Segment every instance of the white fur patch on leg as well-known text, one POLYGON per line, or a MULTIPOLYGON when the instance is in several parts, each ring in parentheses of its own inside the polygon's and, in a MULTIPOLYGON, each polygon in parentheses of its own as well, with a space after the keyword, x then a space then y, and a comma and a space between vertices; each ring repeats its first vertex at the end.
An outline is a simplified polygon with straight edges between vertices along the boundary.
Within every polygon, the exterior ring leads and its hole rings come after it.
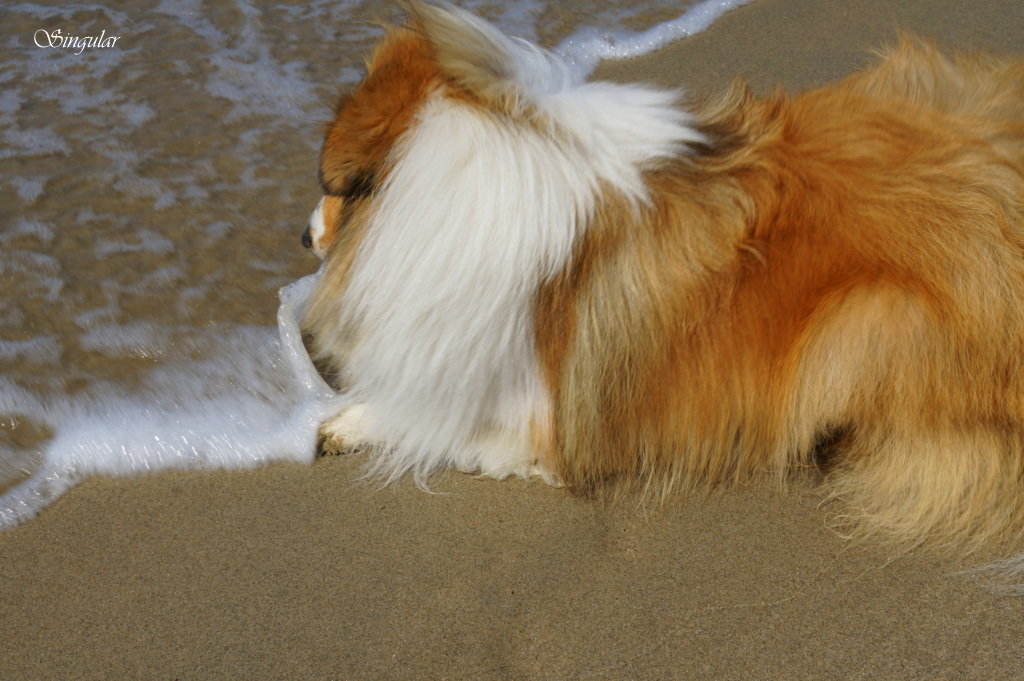
POLYGON ((320 425, 319 433, 320 447, 321 451, 326 454, 341 454, 355 450, 368 443, 366 435, 365 423, 366 419, 366 404, 355 404, 345 409, 337 415, 326 420, 320 425))
POLYGON ((472 473, 497 479, 512 477, 527 479, 538 477, 548 484, 559 487, 561 483, 556 475, 540 464, 525 439, 504 431, 494 431, 477 437, 466 449, 464 458, 458 461, 457 468, 463 472, 472 473))
POLYGON ((458 463, 460 470, 498 479, 514 476, 526 479, 530 477, 530 470, 534 460, 528 449, 521 442, 500 432, 479 436, 468 448, 467 456, 458 463))

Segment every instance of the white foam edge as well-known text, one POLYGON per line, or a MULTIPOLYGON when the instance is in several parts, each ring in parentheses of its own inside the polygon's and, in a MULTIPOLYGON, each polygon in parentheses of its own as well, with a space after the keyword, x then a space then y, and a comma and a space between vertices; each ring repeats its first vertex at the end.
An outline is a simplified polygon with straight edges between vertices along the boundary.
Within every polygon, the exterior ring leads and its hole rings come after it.
POLYGON ((99 404, 46 406, 21 389, 6 387, 0 395, 0 409, 9 413, 32 412, 26 415, 51 425, 57 434, 46 444, 41 467, 33 474, 0 497, 0 528, 10 528, 29 520, 87 476, 99 474, 122 476, 169 470, 200 470, 252 468, 275 461, 310 463, 315 459, 318 426, 325 418, 343 408, 348 398, 335 393, 322 379, 305 350, 298 321, 318 278, 319 273, 295 281, 279 290, 278 331, 280 358, 288 369, 287 381, 296 388, 288 394, 291 404, 283 408, 256 390, 245 395, 247 416, 218 410, 238 405, 238 394, 207 398, 196 404, 166 406, 127 398, 109 398, 99 404), (211 418, 218 419, 218 427, 210 428, 211 418))
POLYGON ((690 8, 678 18, 660 23, 643 32, 614 31, 586 28, 574 34, 562 42, 554 51, 560 55, 571 65, 581 79, 589 75, 600 61, 608 59, 628 59, 652 52, 682 38, 689 37, 704 31, 727 12, 754 0, 702 0, 690 8))

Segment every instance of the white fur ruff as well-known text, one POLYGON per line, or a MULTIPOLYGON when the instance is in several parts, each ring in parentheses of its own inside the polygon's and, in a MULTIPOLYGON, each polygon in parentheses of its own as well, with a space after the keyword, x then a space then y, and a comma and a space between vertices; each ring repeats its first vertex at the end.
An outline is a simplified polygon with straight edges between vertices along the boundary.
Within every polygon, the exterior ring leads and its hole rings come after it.
POLYGON ((435 90, 418 111, 413 125, 392 151, 392 168, 375 201, 373 215, 338 310, 346 336, 353 339, 342 380, 358 408, 324 424, 326 435, 348 442, 376 445, 372 471, 391 479, 411 471, 421 484, 430 473, 451 466, 492 476, 529 475, 534 470, 528 430, 532 419, 546 420, 549 399, 541 380, 533 339, 532 308, 539 285, 564 267, 605 186, 636 203, 647 201, 641 171, 651 161, 685 152, 685 143, 703 140, 677 106, 677 94, 633 86, 572 83, 556 57, 505 38, 486 26, 500 59, 513 62, 518 98, 536 111, 535 124, 528 127, 435 90))

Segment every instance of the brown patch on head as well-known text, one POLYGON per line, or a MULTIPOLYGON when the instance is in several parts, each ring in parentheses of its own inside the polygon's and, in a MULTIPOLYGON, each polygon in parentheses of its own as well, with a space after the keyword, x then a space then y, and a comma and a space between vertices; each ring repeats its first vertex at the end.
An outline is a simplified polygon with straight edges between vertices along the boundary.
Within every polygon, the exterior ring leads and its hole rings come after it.
POLYGON ((433 92, 443 92, 445 97, 475 106, 500 110, 506 113, 517 105, 516 87, 508 70, 509 55, 485 26, 476 25, 471 17, 416 2, 408 2, 409 21, 406 27, 391 28, 367 61, 367 76, 353 91, 340 97, 335 109, 335 118, 328 124, 320 157, 319 178, 326 196, 337 201, 331 216, 326 215, 329 201, 324 204, 324 233, 316 242, 321 253, 332 247, 339 229, 359 211, 361 203, 372 196, 389 174, 392 150, 413 124, 417 112, 433 92))
POLYGON ((368 61, 368 75, 351 94, 343 96, 337 104, 335 119, 328 125, 320 160, 320 177, 325 193, 347 199, 357 199, 368 195, 386 172, 387 156, 397 141, 410 125, 415 113, 432 89, 437 87, 443 80, 433 57, 433 49, 423 37, 408 29, 392 29, 377 47, 368 61))
POLYGON ((523 99, 508 41, 489 26, 457 8, 442 8, 411 0, 402 4, 410 17, 406 27, 390 29, 367 62, 367 76, 352 93, 341 97, 336 107, 335 118, 328 126, 320 159, 320 177, 325 193, 348 199, 369 195, 387 173, 388 155, 398 140, 409 128, 417 111, 433 90, 443 87, 446 97, 508 114, 522 113, 527 106, 523 99))
POLYGON ((335 108, 335 118, 327 127, 320 158, 319 177, 325 196, 323 206, 323 233, 316 241, 321 252, 327 252, 336 241, 339 231, 374 193, 388 173, 388 156, 398 140, 409 128, 417 111, 432 90, 437 88, 444 80, 436 65, 431 44, 415 31, 405 28, 391 28, 367 61, 367 76, 352 92, 341 96, 335 108))

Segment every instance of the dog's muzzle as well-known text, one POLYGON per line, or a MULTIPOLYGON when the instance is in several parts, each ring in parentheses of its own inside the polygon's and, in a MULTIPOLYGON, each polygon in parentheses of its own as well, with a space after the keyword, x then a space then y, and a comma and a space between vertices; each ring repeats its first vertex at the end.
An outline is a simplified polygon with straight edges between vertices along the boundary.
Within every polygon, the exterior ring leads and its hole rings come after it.
POLYGON ((308 226, 303 232, 301 236, 301 241, 303 248, 309 249, 313 247, 312 237, 308 226))

